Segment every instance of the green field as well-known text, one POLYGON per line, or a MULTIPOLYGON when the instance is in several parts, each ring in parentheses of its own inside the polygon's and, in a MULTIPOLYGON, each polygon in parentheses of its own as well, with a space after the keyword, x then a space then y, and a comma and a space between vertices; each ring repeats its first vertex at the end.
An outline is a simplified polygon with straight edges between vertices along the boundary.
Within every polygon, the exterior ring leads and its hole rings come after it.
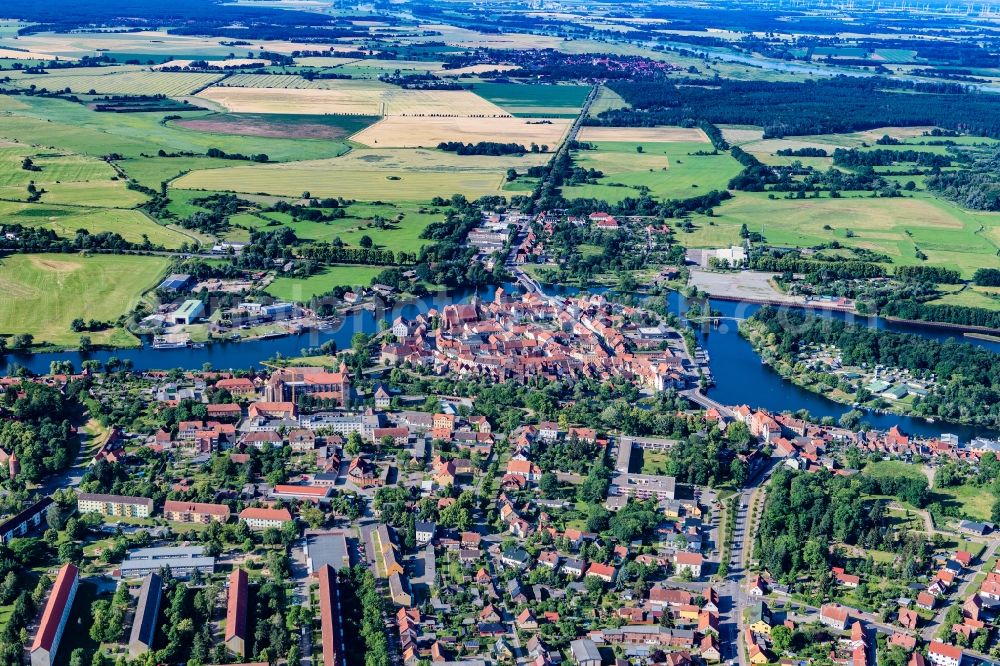
MULTIPOLYGON (((165 272, 169 260, 159 257, 104 255, 91 256, 55 254, 15 254, 0 260, 0 335, 33 334, 36 343, 44 342, 62 345, 77 345, 80 335, 71 331, 70 324, 74 318, 95 319, 103 321, 115 320, 132 309, 145 291, 153 287, 165 272)), ((108 331, 88 333, 94 343, 111 344, 135 343, 134 336, 116 327, 108 331)))
POLYGON ((777 195, 771 201, 766 193, 740 193, 714 210, 714 217, 696 216, 692 219, 697 229, 691 234, 681 234, 680 242, 688 247, 717 247, 739 242, 739 228, 744 224, 753 231, 762 231, 768 243, 776 246, 810 247, 836 240, 844 246, 863 248, 887 254, 898 265, 928 265, 958 268, 966 278, 978 268, 996 266, 996 251, 1000 245, 1000 215, 968 211, 923 193, 906 198, 875 199, 864 193, 849 193, 838 199, 784 199, 777 195), (927 261, 918 260, 914 251, 918 246, 928 257, 927 261))
POLYGON ((1000 288, 982 287, 971 285, 962 285, 960 289, 947 290, 943 284, 939 288, 946 292, 931 302, 935 304, 941 304, 971 307, 989 308, 993 309, 1000 308, 1000 288))
MULTIPOLYGON (((162 123, 164 113, 105 113, 94 111, 80 104, 52 98, 0 96, 0 138, 97 157, 113 153, 129 158, 138 158, 141 154, 156 155, 160 148, 169 153, 190 152, 203 155, 209 148, 218 148, 228 153, 256 154, 263 153, 276 161, 316 159, 340 155, 348 150, 348 145, 341 141, 213 134, 162 123)), ((185 113, 187 119, 214 116, 210 110, 185 113)), ((168 161, 165 170, 173 169, 173 161, 187 158, 161 158, 168 161)))
POLYGON ((589 117, 595 117, 604 111, 623 108, 627 108, 629 105, 622 97, 607 87, 602 85, 599 89, 598 94, 591 106, 589 112, 589 117))
POLYGON ((523 115, 571 114, 579 111, 591 90, 590 86, 574 85, 554 85, 503 83, 475 83, 472 87, 473 92, 511 113, 523 115))
POLYGON ((456 192, 472 199, 501 192, 507 168, 513 167, 522 171, 547 159, 543 154, 495 157, 483 156, 463 156, 426 149, 358 149, 340 158, 287 164, 242 166, 191 172, 173 182, 176 187, 184 189, 198 189, 298 197, 305 190, 318 197, 342 197, 359 201, 428 201, 435 196, 449 197, 456 192))
POLYGON ((604 174, 597 184, 576 185, 562 188, 565 198, 596 198, 615 203, 627 197, 637 197, 647 187, 650 195, 662 200, 689 198, 706 194, 712 190, 726 190, 729 180, 740 172, 741 165, 727 154, 711 155, 692 155, 698 151, 712 150, 709 144, 694 142, 646 143, 622 142, 597 142, 595 150, 574 151, 574 161, 580 167, 597 169, 604 174), (636 150, 642 146, 642 154, 636 150))
POLYGON ((33 227, 42 227, 54 230, 59 237, 73 239, 78 229, 85 229, 91 233, 116 232, 129 242, 142 243, 144 235, 155 245, 162 245, 169 249, 175 249, 186 241, 190 242, 192 238, 156 223, 138 210, 100 209, 81 206, 59 206, 55 205, 19 203, 0 201, 0 219, 9 223, 33 227))
POLYGON ((171 158, 149 157, 135 157, 121 161, 117 163, 128 176, 143 185, 158 190, 162 182, 169 181, 188 171, 217 168, 230 167, 235 163, 229 160, 204 157, 179 157, 171 158))
POLYGON ((345 218, 328 222, 297 221, 282 213, 266 212, 259 215, 243 214, 230 218, 231 225, 248 229, 275 230, 268 222, 272 219, 293 230, 298 238, 326 242, 339 238, 347 245, 359 246, 361 237, 367 235, 373 240, 376 247, 398 251, 417 252, 427 241, 419 237, 430 223, 443 220, 443 215, 433 209, 425 209, 418 205, 405 203, 395 204, 375 204, 359 203, 351 205, 345 218), (372 225, 376 216, 390 220, 387 228, 378 228, 372 225), (395 221, 399 214, 403 215, 402 221, 395 221))
POLYGON ((41 198, 42 202, 57 204, 61 203, 106 208, 131 208, 146 201, 147 197, 140 192, 128 190, 124 181, 120 180, 114 168, 106 162, 95 157, 59 151, 40 150, 24 144, 9 144, 0 146, 0 198, 10 200, 25 201, 29 199, 28 185, 32 183, 40 190, 45 190, 41 198), (24 168, 25 160, 30 160, 32 169, 24 168))
POLYGON ((292 278, 278 278, 267 287, 266 291, 279 299, 291 301, 303 302, 308 300, 314 296, 326 293, 338 286, 353 287, 368 286, 375 277, 386 267, 361 265, 334 265, 320 273, 304 279, 292 278))

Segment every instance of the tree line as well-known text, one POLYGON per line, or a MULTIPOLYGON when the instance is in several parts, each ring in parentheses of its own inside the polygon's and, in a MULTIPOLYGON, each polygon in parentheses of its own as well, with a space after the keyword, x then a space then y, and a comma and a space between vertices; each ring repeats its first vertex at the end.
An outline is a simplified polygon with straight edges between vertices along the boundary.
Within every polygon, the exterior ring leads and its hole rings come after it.
POLYGON ((694 119, 720 124, 741 124, 763 126, 765 138, 813 134, 843 133, 880 127, 934 125, 992 137, 1000 137, 1000 114, 989 95, 977 93, 953 83, 914 83, 877 77, 856 77, 838 76, 800 82, 740 81, 724 79, 705 79, 614 81, 607 85, 626 100, 632 108, 607 110, 601 114, 596 122, 617 126, 681 125, 694 119))

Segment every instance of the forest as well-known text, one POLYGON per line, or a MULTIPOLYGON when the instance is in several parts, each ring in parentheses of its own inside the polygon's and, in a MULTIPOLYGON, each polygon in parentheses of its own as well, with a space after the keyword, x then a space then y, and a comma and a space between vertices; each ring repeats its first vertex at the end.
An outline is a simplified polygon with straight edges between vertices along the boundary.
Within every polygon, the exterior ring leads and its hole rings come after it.
POLYGON ((1000 171, 1000 151, 996 151, 989 156, 978 160, 965 169, 938 173, 929 176, 926 181, 927 189, 942 197, 974 210, 995 211, 1000 210, 1000 179, 997 175, 1000 171))
POLYGON ((865 498, 868 494, 876 493, 901 496, 919 492, 920 484, 926 495, 927 483, 922 479, 915 483, 877 480, 861 475, 853 477, 836 476, 825 470, 812 474, 796 472, 783 468, 777 471, 770 482, 756 541, 755 554, 764 568, 780 580, 791 582, 804 573, 817 577, 826 576, 833 561, 829 545, 834 544, 856 545, 866 549, 876 549, 899 554, 906 570, 898 573, 907 578, 915 576, 920 562, 925 561, 929 551, 926 542, 896 530, 888 529, 884 502, 865 498))
POLYGON ((989 95, 974 93, 956 84, 915 84, 875 77, 837 77, 798 82, 781 82, 689 79, 674 81, 656 80, 608 83, 609 87, 635 108, 607 110, 591 123, 614 126, 682 125, 701 120, 717 124, 754 125, 764 127, 764 138, 851 132, 888 126, 911 126, 934 125, 949 129, 960 129, 976 135, 1000 137, 1000 112, 989 95))
POLYGON ((26 482, 37 482, 48 475, 66 468, 72 461, 78 445, 78 439, 71 422, 79 419, 82 409, 78 396, 81 384, 72 382, 65 393, 56 388, 28 382, 9 386, 3 395, 0 411, 7 417, 0 421, 0 448, 20 459, 21 471, 19 478, 26 482))

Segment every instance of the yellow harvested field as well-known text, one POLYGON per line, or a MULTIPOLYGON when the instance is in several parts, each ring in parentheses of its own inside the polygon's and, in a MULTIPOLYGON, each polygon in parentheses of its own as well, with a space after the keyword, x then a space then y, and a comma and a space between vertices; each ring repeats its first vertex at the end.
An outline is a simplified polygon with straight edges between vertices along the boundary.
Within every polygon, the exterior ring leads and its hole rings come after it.
POLYGON ((436 196, 448 197, 457 192, 472 198, 499 193, 504 183, 507 169, 512 167, 521 170, 544 163, 550 156, 543 154, 529 154, 522 156, 465 156, 424 149, 360 149, 337 158, 277 164, 251 165, 193 171, 174 181, 171 186, 180 189, 196 189, 258 193, 297 197, 305 190, 318 197, 342 197, 364 201, 427 201, 436 196))
MULTIPOLYGON (((227 67, 245 67, 257 65, 269 65, 270 61, 260 59, 238 58, 205 61, 209 68, 218 69, 223 69, 227 67)), ((182 59, 168 61, 158 65, 154 65, 152 69, 164 69, 178 67, 180 68, 189 67, 194 60, 188 59, 182 59)))
POLYGON ((34 51, 26 51, 9 48, 0 47, 0 59, 34 59, 47 60, 58 59, 74 61, 78 58, 63 56, 60 58, 47 53, 43 53, 34 51))
POLYGON ((302 66, 317 67, 334 67, 359 61, 359 58, 351 58, 331 56, 308 56, 295 58, 295 63, 302 66))
POLYGON ((473 143, 488 141, 516 142, 527 147, 532 143, 547 145, 552 151, 560 144, 571 123, 569 119, 542 120, 524 118, 425 117, 403 116, 393 116, 384 118, 349 138, 354 141, 373 148, 434 148, 441 142, 454 141, 473 143))
POLYGON ((346 81, 329 81, 329 83, 368 84, 366 85, 339 85, 331 89, 253 88, 212 86, 196 96, 220 104, 231 112, 321 115, 485 116, 502 118, 511 116, 505 110, 466 90, 407 90, 371 81, 346 81))
POLYGON ((749 127, 735 127, 719 126, 724 139, 731 145, 741 145, 748 142, 755 141, 760 141, 763 137, 763 131, 761 128, 749 127))
POLYGON ((16 79, 18 85, 26 87, 32 85, 52 91, 59 91, 69 88, 73 93, 86 94, 92 90, 97 94, 115 94, 185 96, 218 80, 223 75, 208 73, 141 71, 122 71, 116 68, 106 68, 112 70, 102 74, 72 73, 53 75, 24 76, 16 79))
POLYGON ((519 69, 517 65, 501 64, 478 64, 459 68, 449 69, 439 69, 434 72, 436 75, 446 77, 455 77, 468 74, 472 75, 495 71, 504 72, 519 69))
POLYGON ((647 142, 651 143, 686 142, 709 142, 708 138, 702 130, 697 128, 667 127, 615 127, 583 126, 580 131, 578 137, 580 141, 607 142, 647 142))

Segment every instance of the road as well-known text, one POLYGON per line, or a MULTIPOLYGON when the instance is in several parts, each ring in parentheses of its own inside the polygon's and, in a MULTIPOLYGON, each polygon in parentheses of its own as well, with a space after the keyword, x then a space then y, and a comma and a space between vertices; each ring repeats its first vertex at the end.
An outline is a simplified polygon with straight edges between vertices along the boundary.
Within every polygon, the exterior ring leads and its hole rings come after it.
POLYGON ((694 388, 680 391, 680 394, 684 396, 694 403, 706 409, 714 408, 722 415, 729 418, 734 418, 734 413, 732 408, 721 404, 702 393, 700 389, 694 388))
POLYGON ((979 564, 971 568, 963 574, 962 582, 954 592, 936 613, 933 619, 925 626, 920 631, 922 639, 929 641, 936 637, 937 632, 944 621, 950 607, 955 604, 962 604, 969 595, 970 590, 974 585, 975 578, 984 566, 988 565, 1000 545, 1000 541, 994 539, 987 546, 979 560, 979 564))
MULTIPOLYGON (((306 609, 306 618, 312 618, 311 601, 309 593, 310 579, 305 551, 305 539, 302 539, 291 548, 290 566, 294 583, 293 597, 294 603, 306 609)), ((300 632, 300 666, 312 666, 312 642, 311 621, 303 622, 304 630, 300 632)))
POLYGON ((96 449, 96 442, 92 443, 92 437, 88 434, 81 431, 79 435, 79 446, 76 458, 70 467, 65 470, 47 478, 38 486, 37 491, 45 496, 49 496, 57 490, 67 488, 74 488, 80 485, 83 476, 86 472, 92 456, 96 449))
MULTIPOLYGON (((736 503, 737 509, 730 553, 728 573, 724 582, 717 588, 720 599, 720 646, 725 660, 738 659, 741 666, 749 665, 741 645, 740 633, 742 629, 743 613, 752 600, 743 586, 746 564, 750 556, 755 535, 754 530, 749 523, 748 509, 757 498, 759 490, 763 489, 776 467, 776 460, 771 460, 762 466, 757 468, 748 480, 743 490, 738 494, 736 503)), ((721 525, 720 530, 724 535, 725 525, 721 525)))

